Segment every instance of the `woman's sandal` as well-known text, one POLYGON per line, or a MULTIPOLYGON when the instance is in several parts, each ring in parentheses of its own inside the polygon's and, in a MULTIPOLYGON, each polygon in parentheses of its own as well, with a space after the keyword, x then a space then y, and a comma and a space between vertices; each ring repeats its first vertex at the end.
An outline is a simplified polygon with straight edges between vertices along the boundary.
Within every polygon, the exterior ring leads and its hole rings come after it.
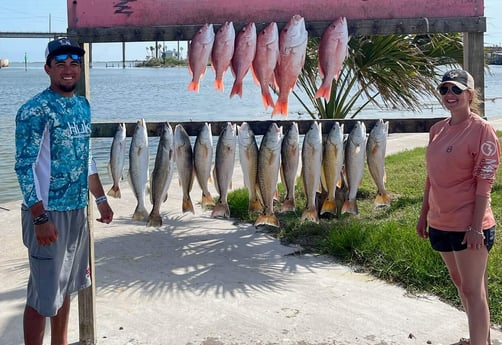
POLYGON ((468 338, 460 338, 459 343, 458 341, 458 345, 470 345, 470 339, 468 338))

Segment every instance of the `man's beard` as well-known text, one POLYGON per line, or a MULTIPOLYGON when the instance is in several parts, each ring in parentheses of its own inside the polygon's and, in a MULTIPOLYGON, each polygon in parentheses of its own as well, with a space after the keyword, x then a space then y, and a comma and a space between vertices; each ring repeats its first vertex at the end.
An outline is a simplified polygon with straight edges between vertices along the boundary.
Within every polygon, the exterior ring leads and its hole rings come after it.
POLYGON ((76 86, 76 84, 69 85, 65 85, 61 84, 59 86, 62 91, 67 92, 73 92, 75 90, 76 86))

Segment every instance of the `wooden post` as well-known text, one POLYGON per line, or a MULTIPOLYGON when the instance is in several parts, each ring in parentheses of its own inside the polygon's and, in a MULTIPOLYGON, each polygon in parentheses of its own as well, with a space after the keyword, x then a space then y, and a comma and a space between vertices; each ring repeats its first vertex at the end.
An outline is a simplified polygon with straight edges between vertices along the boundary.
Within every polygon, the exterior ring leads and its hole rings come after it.
MULTIPOLYGON (((79 341, 81 345, 94 345, 97 343, 96 328, 96 317, 95 298, 96 294, 95 281, 95 255, 94 251, 93 214, 93 207, 90 201, 87 210, 87 219, 89 230, 89 245, 91 280, 92 283, 90 287, 79 291, 78 295, 79 323, 79 341)), ((89 43, 85 43, 81 46, 86 52, 83 63, 81 80, 77 86, 76 92, 80 95, 84 96, 90 100, 89 66, 89 43)), ((89 192, 89 200, 91 200, 91 196, 89 192)))
POLYGON ((464 50, 463 54, 464 68, 473 76, 476 88, 478 89, 478 96, 482 102, 480 105, 480 116, 486 117, 484 104, 485 98, 484 85, 485 87, 484 76, 484 69, 485 65, 484 54, 484 32, 467 32, 463 34, 464 50))
POLYGON ((125 46, 125 42, 122 42, 122 59, 123 69, 127 68, 126 67, 126 57, 125 46))

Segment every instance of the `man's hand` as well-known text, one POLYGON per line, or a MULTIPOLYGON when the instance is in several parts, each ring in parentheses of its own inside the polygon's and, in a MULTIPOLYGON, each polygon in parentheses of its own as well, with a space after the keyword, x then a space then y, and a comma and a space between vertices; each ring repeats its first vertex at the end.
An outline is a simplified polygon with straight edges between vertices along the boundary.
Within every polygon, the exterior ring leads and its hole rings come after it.
POLYGON ((98 204, 97 207, 101 217, 96 219, 99 222, 108 224, 112 222, 113 218, 113 212, 109 204, 108 205, 108 201, 105 201, 98 204))
POLYGON ((35 230, 36 238, 39 245, 43 246, 47 246, 57 241, 58 237, 58 231, 54 223, 50 220, 45 223, 34 226, 35 230))

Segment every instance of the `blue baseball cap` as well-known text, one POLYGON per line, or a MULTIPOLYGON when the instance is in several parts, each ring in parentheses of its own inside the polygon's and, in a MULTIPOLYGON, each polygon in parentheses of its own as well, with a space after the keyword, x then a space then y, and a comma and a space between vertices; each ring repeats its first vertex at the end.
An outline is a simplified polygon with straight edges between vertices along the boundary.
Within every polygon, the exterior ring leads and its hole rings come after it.
POLYGON ((52 57, 56 56, 56 55, 68 53, 69 54, 76 54, 82 57, 85 53, 85 50, 81 48, 79 44, 72 40, 68 38, 64 37, 65 38, 60 38, 49 42, 46 49, 45 54, 47 64, 52 57))

